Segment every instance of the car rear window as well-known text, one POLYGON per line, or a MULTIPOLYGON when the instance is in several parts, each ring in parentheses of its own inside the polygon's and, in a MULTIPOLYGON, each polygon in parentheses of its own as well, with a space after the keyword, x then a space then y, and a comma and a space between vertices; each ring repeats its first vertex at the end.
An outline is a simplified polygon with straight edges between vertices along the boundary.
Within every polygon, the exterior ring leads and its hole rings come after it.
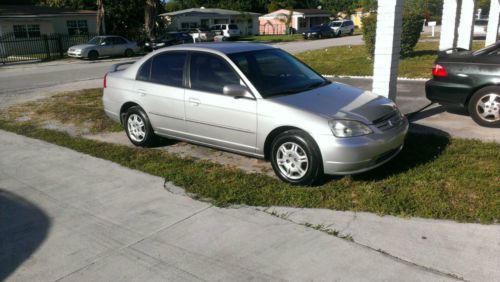
POLYGON ((184 67, 187 54, 184 52, 164 52, 152 58, 150 81, 156 83, 177 87, 183 87, 183 79, 184 67))

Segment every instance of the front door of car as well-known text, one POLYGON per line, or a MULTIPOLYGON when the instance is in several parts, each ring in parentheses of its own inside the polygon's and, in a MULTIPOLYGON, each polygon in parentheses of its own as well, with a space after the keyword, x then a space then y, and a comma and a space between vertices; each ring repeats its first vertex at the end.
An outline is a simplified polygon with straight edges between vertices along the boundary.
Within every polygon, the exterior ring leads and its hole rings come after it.
POLYGON ((114 46, 112 37, 106 37, 101 43, 98 49, 98 52, 100 56, 109 56, 113 55, 114 51, 113 50, 114 46))
POLYGON ((182 137, 186 137, 184 100, 185 91, 184 86, 184 68, 187 56, 187 52, 175 51, 170 52, 163 52, 151 58, 142 65, 139 70, 136 79, 135 91, 138 96, 138 100, 143 107, 147 114, 155 131, 169 135, 182 137))
POLYGON ((229 85, 242 84, 241 79, 227 61, 221 57, 207 53, 193 52, 190 58, 190 69, 189 74, 190 88, 186 89, 185 101, 186 113, 186 123, 191 138, 197 141, 246 153, 255 153, 256 141, 257 119, 256 120, 257 101, 252 98, 237 98, 223 94, 223 87, 229 85))

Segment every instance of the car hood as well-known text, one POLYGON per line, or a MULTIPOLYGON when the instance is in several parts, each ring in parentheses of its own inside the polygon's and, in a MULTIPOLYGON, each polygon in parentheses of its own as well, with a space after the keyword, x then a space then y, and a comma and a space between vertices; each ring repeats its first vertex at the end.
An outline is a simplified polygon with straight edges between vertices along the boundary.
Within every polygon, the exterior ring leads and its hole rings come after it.
POLYGON ((82 50, 86 48, 89 48, 97 46, 93 44, 82 44, 80 45, 71 46, 69 49, 78 49, 82 50))
POLYGON ((334 83, 308 91, 290 95, 274 97, 269 99, 276 103, 302 110, 313 114, 320 115, 328 119, 348 119, 361 121, 368 124, 372 124, 376 120, 395 112, 397 108, 392 101, 384 97, 374 94, 370 92, 343 84, 334 82, 334 83))

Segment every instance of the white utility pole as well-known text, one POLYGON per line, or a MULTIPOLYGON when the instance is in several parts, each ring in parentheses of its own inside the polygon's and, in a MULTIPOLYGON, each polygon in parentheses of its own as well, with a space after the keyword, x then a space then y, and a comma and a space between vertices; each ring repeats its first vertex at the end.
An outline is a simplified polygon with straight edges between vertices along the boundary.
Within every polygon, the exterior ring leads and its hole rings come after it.
POLYGON ((491 0, 490 7, 488 22, 486 39, 485 44, 485 46, 491 45, 497 41, 499 23, 500 5, 499 0, 491 0))

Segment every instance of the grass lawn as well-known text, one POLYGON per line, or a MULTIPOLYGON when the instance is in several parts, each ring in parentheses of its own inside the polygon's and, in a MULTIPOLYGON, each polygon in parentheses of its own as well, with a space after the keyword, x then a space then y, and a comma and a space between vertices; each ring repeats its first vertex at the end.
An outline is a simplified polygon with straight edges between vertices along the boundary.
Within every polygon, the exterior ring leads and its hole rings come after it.
MULTIPOLYGON (((356 46, 341 46, 301 53, 296 56, 321 74, 336 75, 369 76, 373 75, 373 60, 368 57, 364 45, 356 46)), ((399 73, 399 77, 420 78, 430 78, 432 66, 437 56, 438 42, 419 42, 415 48, 415 52, 411 57, 403 58, 400 62, 399 73)), ((478 49, 484 46, 484 41, 479 41, 474 43, 473 49, 478 49)))
MULTIPOLYGON (((344 210, 363 211, 408 217, 413 216, 456 220, 460 221, 489 223, 500 222, 500 145, 495 143, 484 143, 479 141, 455 139, 431 135, 409 134, 403 151, 394 159, 380 168, 359 175, 340 177, 331 177, 318 187, 294 187, 263 174, 248 174, 236 169, 209 162, 183 158, 160 150, 137 148, 94 141, 53 130, 44 129, 35 121, 16 121, 9 115, 0 118, 0 128, 27 136, 43 140, 154 175, 162 177, 184 188, 198 198, 210 198, 216 205, 240 204, 267 206, 271 205, 344 210)), ((49 99, 54 106, 59 98, 64 103, 70 101, 79 107, 63 111, 64 105, 57 108, 46 105, 43 116, 74 122, 83 118, 71 118, 75 113, 88 112, 87 107, 96 107, 90 116, 99 123, 106 118, 103 112, 92 99, 100 100, 99 90, 91 90, 70 99, 66 93, 49 99)), ((107 127, 99 127, 111 131, 116 129, 107 127)))
POLYGON ((9 119, 13 119, 17 120, 30 118, 28 119, 35 124, 39 124, 50 121, 57 121, 63 124, 70 124, 82 128, 86 128, 90 133, 115 132, 123 130, 120 124, 115 123, 104 114, 102 102, 102 89, 91 89, 86 90, 60 94, 40 101, 26 103, 14 106, 8 109, 5 113, 9 119))

